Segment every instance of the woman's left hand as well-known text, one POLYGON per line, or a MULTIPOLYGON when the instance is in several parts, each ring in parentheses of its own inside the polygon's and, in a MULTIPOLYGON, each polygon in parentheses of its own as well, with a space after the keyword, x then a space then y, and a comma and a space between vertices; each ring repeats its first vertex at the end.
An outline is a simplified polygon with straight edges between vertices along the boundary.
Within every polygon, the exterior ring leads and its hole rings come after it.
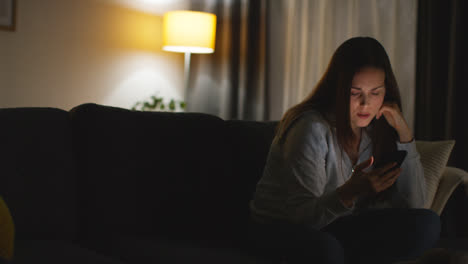
POLYGON ((377 113, 376 118, 379 119, 383 114, 389 124, 396 130, 400 138, 400 143, 405 143, 409 142, 413 140, 413 136, 411 131, 408 126, 406 121, 404 118, 400 109, 396 103, 384 103, 380 109, 377 113))

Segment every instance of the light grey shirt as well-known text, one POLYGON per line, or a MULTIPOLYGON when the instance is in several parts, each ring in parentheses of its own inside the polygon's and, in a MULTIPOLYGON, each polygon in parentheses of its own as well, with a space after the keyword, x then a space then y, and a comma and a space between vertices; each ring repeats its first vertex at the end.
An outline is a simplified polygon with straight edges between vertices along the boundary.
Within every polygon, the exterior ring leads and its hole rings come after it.
MULTIPOLYGON (((271 219, 285 220, 297 224, 319 229, 327 225, 339 217, 350 214, 363 208, 386 208, 390 207, 419 208, 423 206, 426 194, 425 180, 419 154, 416 149, 414 140, 409 143, 396 143, 399 150, 406 150, 408 153, 401 167, 402 171, 396 183, 396 190, 384 199, 379 200, 362 198, 358 199, 352 208, 345 207, 339 198, 336 189, 347 181, 351 176, 353 165, 345 151, 339 146, 334 128, 317 111, 309 111, 302 114, 290 127, 282 144, 272 143, 262 177, 257 186, 254 197, 250 204, 252 216, 259 221, 267 221, 271 219)), ((372 154, 372 144, 368 132, 364 130, 360 141, 358 164, 368 159, 372 154)))

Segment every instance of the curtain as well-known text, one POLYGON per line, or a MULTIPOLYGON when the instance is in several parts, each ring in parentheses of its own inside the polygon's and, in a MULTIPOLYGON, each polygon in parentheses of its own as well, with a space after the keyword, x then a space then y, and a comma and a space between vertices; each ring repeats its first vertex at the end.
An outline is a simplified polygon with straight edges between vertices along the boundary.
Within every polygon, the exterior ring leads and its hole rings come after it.
POLYGON ((267 0, 250 1, 246 0, 219 0, 215 1, 193 1, 191 10, 209 12, 217 15, 216 45, 214 54, 202 55, 193 54, 192 59, 190 79, 190 88, 188 92, 187 111, 211 113, 225 119, 264 120, 268 117, 268 92, 267 71, 268 59, 266 55, 268 48, 266 37, 267 0))
POLYGON ((275 101, 274 105, 281 106, 271 111, 272 117, 277 118, 287 109, 300 101, 311 92, 316 84, 324 73, 333 53, 339 45, 349 38, 357 36, 370 36, 382 43, 388 54, 399 85, 402 98, 402 106, 405 116, 411 128, 413 127, 415 87, 415 66, 416 24, 417 4, 416 0, 298 0, 292 1, 280 0, 274 12, 282 18, 275 23, 283 23, 285 44, 281 47, 284 51, 282 57, 272 56, 272 64, 277 66, 272 77, 282 72, 283 76, 272 82, 272 90, 282 92, 282 102, 275 101))
POLYGON ((190 9, 215 13, 218 17, 216 52, 210 55, 192 55, 191 78, 188 99, 188 110, 214 114, 226 119, 267 120, 279 120, 287 109, 301 101, 313 88, 323 73, 335 49, 348 38, 355 36, 372 36, 381 42, 387 50, 400 86, 403 102, 404 113, 411 127, 413 126, 416 25, 417 0, 277 0, 273 1, 263 0, 250 1, 246 0, 195 0, 190 9))
POLYGON ((468 105, 466 101, 466 91, 468 87, 468 69, 467 64, 468 58, 466 33, 468 5, 466 0, 450 0, 446 1, 428 0, 419 0, 418 16, 417 57, 416 88, 416 102, 415 106, 416 120, 415 134, 417 139, 426 140, 456 139, 456 143, 449 161, 449 165, 468 170, 468 105))

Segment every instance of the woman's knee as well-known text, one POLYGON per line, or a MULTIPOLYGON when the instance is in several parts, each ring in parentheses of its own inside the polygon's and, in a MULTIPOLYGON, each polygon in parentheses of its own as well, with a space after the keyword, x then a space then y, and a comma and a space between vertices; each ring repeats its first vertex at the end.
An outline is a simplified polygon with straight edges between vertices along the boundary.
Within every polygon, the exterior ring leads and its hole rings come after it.
POLYGON ((252 223, 249 231, 251 238, 252 247, 258 254, 266 256, 273 259, 280 258, 285 258, 288 263, 311 263, 312 259, 314 263, 339 264, 344 264, 344 250, 340 242, 331 234, 318 230, 306 228, 301 226, 283 223, 268 225, 252 223))
POLYGON ((288 259, 293 263, 310 263, 311 260, 313 260, 317 263, 321 263, 340 264, 344 263, 344 250, 342 245, 335 237, 328 233, 320 231, 314 231, 313 234, 309 233, 306 237, 297 241, 291 247, 287 255, 287 260, 288 259))
POLYGON ((430 247, 431 247, 438 241, 440 234, 441 228, 440 217, 436 213, 431 210, 425 209, 414 209, 412 215, 413 219, 413 223, 414 223, 412 232, 416 238, 420 238, 418 240, 430 247))

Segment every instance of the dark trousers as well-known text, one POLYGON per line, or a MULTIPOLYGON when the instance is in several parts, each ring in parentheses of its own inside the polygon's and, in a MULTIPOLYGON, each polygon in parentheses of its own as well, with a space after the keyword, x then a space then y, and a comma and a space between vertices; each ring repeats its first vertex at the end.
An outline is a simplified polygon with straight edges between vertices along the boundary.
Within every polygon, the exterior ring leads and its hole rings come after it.
POLYGON ((260 223, 252 221, 249 229, 251 245, 258 254, 280 260, 285 260, 288 264, 311 263, 335 264, 352 263, 391 263, 397 261, 410 260, 419 256, 426 250, 432 248, 439 239, 440 227, 440 217, 431 210, 423 209, 377 209, 363 212, 339 218, 321 230, 317 230, 282 222, 260 223))

